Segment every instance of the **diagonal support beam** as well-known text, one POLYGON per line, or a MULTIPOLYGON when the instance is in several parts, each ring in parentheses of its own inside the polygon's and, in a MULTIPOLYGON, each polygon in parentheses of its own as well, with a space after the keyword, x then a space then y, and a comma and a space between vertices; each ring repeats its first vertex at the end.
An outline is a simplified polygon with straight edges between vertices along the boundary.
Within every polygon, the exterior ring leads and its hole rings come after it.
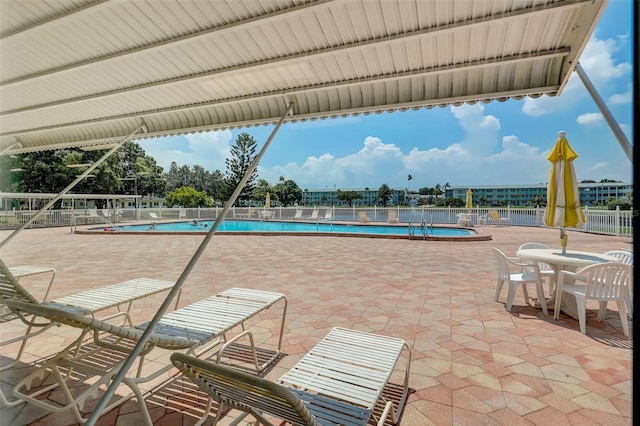
POLYGON ((293 110, 294 103, 289 103, 286 109, 262 148, 251 164, 207 234, 187 265, 146 329, 118 372, 86 422, 86 426, 93 426, 100 416, 117 388, 141 352, 160 320, 179 292, 207 246, 228 212, 259 163, 285 119, 293 110))
POLYGON ((632 164, 633 164, 633 148, 626 136, 620 127, 603 100, 586 74, 580 63, 576 62, 575 70, 580 78, 604 117, 618 141, 623 150, 632 164))
POLYGON ((144 129, 146 132, 146 127, 143 122, 134 131, 120 142, 118 143, 102 157, 88 168, 71 183, 33 215, 27 222, 22 225, 1 242, 0 243, 0 248, 4 247, 7 243, 28 226, 41 214, 54 204, 58 200, 88 175, 97 167, 121 147, 126 142, 132 138, 135 134, 144 129))

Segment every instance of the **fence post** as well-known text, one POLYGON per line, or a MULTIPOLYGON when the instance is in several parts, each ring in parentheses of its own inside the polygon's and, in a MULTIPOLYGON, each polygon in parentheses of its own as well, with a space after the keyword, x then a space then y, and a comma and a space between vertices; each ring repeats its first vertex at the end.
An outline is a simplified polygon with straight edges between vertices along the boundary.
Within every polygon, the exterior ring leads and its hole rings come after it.
POLYGON ((614 220, 615 218, 615 225, 614 227, 616 236, 620 236, 620 209, 619 205, 617 205, 615 211, 614 220))

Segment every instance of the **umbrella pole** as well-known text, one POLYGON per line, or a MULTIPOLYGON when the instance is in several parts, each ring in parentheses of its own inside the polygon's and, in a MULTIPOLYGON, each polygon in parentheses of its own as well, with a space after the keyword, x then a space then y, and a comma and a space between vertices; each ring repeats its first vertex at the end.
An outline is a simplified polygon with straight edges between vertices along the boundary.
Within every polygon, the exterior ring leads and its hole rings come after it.
POLYGON ((568 241, 568 236, 566 233, 564 228, 561 228, 560 237, 560 242, 562 250, 562 255, 566 254, 566 249, 568 241))

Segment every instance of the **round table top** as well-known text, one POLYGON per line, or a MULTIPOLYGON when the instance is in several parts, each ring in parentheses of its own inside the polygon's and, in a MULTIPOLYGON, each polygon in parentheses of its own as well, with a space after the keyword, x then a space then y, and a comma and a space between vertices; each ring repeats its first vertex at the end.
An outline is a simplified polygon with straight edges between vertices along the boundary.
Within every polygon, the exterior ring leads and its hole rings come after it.
POLYGON ((566 254, 562 254, 562 250, 560 248, 556 249, 525 249, 517 251, 516 256, 522 259, 538 261, 550 264, 579 266, 583 266, 599 263, 613 262, 618 261, 616 257, 595 252, 580 251, 574 250, 566 250, 566 254))

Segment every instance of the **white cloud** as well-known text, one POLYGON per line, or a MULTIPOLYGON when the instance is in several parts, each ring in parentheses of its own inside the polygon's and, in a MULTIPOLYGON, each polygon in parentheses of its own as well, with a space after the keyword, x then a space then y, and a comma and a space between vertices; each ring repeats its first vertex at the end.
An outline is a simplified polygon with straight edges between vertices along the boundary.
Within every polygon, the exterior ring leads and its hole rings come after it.
POLYGON ((585 113, 587 114, 582 114, 578 116, 576 120, 578 124, 583 125, 601 125, 603 121, 603 117, 602 114, 598 113, 585 113))
POLYGON ((460 125, 466 132, 466 137, 458 143, 462 146, 462 148, 476 155, 488 154, 494 151, 498 145, 498 134, 501 127, 499 119, 492 115, 484 115, 485 108, 483 104, 477 103, 473 105, 464 104, 458 107, 453 106, 449 107, 453 115, 457 118, 460 125))
POLYGON ((632 100, 632 93, 630 89, 629 91, 628 91, 624 93, 614 94, 610 96, 608 100, 608 104, 613 105, 619 105, 630 104, 632 100))
POLYGON ((224 173, 226 168, 225 159, 229 157, 232 134, 229 130, 221 131, 207 132, 147 140, 138 141, 147 154, 154 157, 159 165, 167 171, 171 162, 175 162, 179 165, 200 165, 206 169, 212 171, 217 169, 224 173))
POLYGON ((504 184, 504 176, 512 176, 515 182, 544 182, 548 179, 549 165, 546 159, 547 153, 520 140, 514 135, 499 137, 499 120, 490 115, 484 115, 484 106, 451 107, 451 113, 458 119, 459 125, 467 131, 467 136, 443 149, 438 148, 422 149, 415 147, 406 153, 393 143, 385 143, 380 138, 371 136, 365 138, 358 152, 337 158, 329 154, 308 157, 302 165, 294 163, 260 170, 260 176, 270 181, 276 181, 281 175, 296 181, 300 187, 309 189, 332 188, 335 184, 338 189, 359 188, 386 183, 393 187, 407 187, 407 175, 412 174, 414 189, 427 185, 445 184, 444 179, 453 185, 486 184, 504 184))

